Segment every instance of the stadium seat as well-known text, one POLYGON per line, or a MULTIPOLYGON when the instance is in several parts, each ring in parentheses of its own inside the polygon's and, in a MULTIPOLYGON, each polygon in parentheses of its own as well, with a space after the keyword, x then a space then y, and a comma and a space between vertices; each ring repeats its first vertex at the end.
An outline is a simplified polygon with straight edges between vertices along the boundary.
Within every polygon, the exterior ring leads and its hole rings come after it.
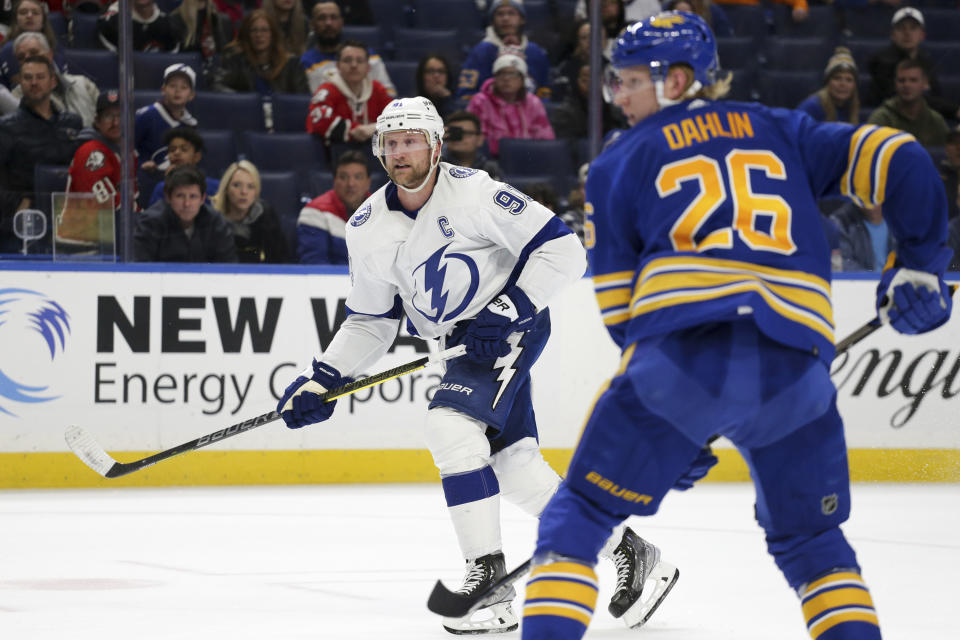
POLYGON ((778 107, 794 108, 807 97, 821 86, 822 71, 788 71, 764 70, 759 73, 758 83, 759 101, 769 106, 778 107))
POLYGON ((740 5, 724 4, 723 8, 733 28, 734 35, 740 37, 750 37, 756 42, 760 43, 766 38, 770 30, 770 26, 765 15, 764 8, 758 5, 740 5))
POLYGON ((456 29, 443 29, 439 30, 396 27, 394 31, 393 44, 393 59, 400 60, 417 61, 426 53, 437 51, 444 53, 453 64, 459 65, 464 57, 464 47, 466 43, 462 42, 456 29))
POLYGON ((926 42, 938 41, 958 43, 960 39, 960 11, 955 7, 951 9, 933 8, 922 8, 925 20, 926 42))
POLYGON ((755 93, 756 75, 756 71, 750 68, 734 69, 730 91, 726 97, 727 99, 737 101, 752 101, 756 99, 755 93))
POLYGON ((934 67, 939 74, 948 73, 956 73, 960 68, 960 32, 956 34, 957 39, 951 42, 925 42, 922 46, 934 61, 934 67))
POLYGON ((409 96, 416 95, 416 70, 418 65, 418 61, 397 60, 398 61, 386 61, 386 68, 391 80, 396 88, 398 96, 409 96))
POLYGON ((795 22, 791 16, 792 8, 785 5, 772 5, 773 33, 779 37, 809 37, 832 38, 839 32, 839 21, 837 13, 833 6, 810 6, 808 18, 801 22, 795 22))
POLYGON ((293 169, 323 169, 327 168, 325 149, 322 141, 314 135, 304 132, 269 133, 246 131, 241 134, 242 147, 247 158, 262 171, 277 171, 293 169))
POLYGON ((49 12, 47 15, 48 21, 56 37, 58 47, 69 46, 69 41, 68 24, 64 15, 59 12, 49 12))
POLYGON ((291 219, 294 225, 302 207, 296 171, 266 171, 260 172, 261 180, 261 197, 273 206, 281 220, 287 218, 288 224, 291 219))
POLYGON ((855 38, 882 38, 888 41, 891 31, 891 21, 896 8, 880 2, 866 6, 846 8, 843 12, 844 31, 849 33, 855 38))
POLYGON ((99 14, 93 13, 84 13, 75 11, 71 17, 70 34, 70 40, 72 48, 87 49, 102 49, 103 47, 98 36, 97 25, 99 14))
POLYGON ((116 89, 118 85, 118 71, 119 67, 117 55, 113 52, 104 50, 78 49, 69 48, 63 50, 63 58, 68 73, 85 75, 94 81, 99 89, 116 89))
POLYGON ((423 29, 458 29, 462 33, 484 27, 486 22, 485 15, 480 13, 477 9, 475 0, 413 0, 412 9, 413 26, 423 29))
POLYGON ((875 38, 854 38, 846 41, 845 44, 850 50, 859 69, 864 72, 868 70, 868 62, 871 57, 880 51, 886 48, 890 43, 889 39, 875 38))
POLYGON ((209 177, 219 179, 229 165, 238 160, 236 134, 231 130, 205 130, 198 131, 203 139, 206 149, 199 165, 209 177))
POLYGON ((263 131, 265 128, 263 112, 263 101, 260 95, 256 93, 222 93, 202 91, 196 93, 195 99, 187 105, 188 110, 197 119, 199 128, 209 127, 228 128, 237 131, 263 131))
POLYGON ((35 208, 45 213, 47 217, 48 229, 52 227, 53 221, 51 217, 52 205, 51 194, 66 192, 68 180, 68 166, 37 164, 34 168, 34 180, 35 208))
POLYGON ((202 69, 202 57, 200 53, 135 52, 133 56, 134 78, 134 87, 140 89, 159 89, 162 84, 164 70, 170 65, 180 63, 189 65, 196 73, 196 83, 195 90, 204 88, 202 69))
POLYGON ((565 195, 571 180, 576 173, 571 149, 567 140, 545 140, 511 139, 500 139, 498 162, 506 177, 511 181, 532 176, 546 176, 559 195, 565 195))
POLYGON ((719 63, 721 68, 732 70, 757 67, 760 61, 757 49, 752 38, 746 37, 717 38, 719 63))
POLYGON ((333 188, 334 175, 331 171, 325 170, 309 169, 301 172, 301 191, 312 199, 328 191, 333 188))
POLYGON ((857 88, 861 106, 880 106, 873 104, 873 77, 868 73, 859 73, 857 81, 857 88))
POLYGON ((134 90, 134 109, 135 111, 145 106, 148 106, 162 99, 162 93, 158 90, 134 90))
POLYGON ((381 53, 383 47, 382 34, 380 26, 374 25, 344 25, 342 32, 342 36, 343 40, 347 40, 352 39, 361 41, 374 49, 377 53, 381 53))
MULTIPOLYGON (((947 97, 955 101, 960 101, 960 75, 941 75, 938 78, 942 94, 947 97)), ((956 69, 956 68, 951 70, 955 72, 960 71, 960 69, 956 69)))
POLYGON ((278 132, 296 131, 301 132, 306 131, 306 118, 309 111, 311 96, 299 94, 274 94, 272 99, 273 109, 273 118, 274 130, 278 132))
POLYGON ((831 43, 821 38, 800 38, 772 37, 767 39, 765 48, 766 66, 771 69, 786 71, 818 71, 822 73, 833 50, 831 43))
POLYGON ((412 9, 407 2, 400 0, 369 0, 369 4, 374 16, 375 23, 381 25, 384 42, 391 39, 394 29, 400 27, 408 27, 412 25, 412 9))
POLYGON ((524 3, 526 15, 525 22, 525 29, 532 31, 552 27, 553 17, 547 0, 526 0, 524 3))

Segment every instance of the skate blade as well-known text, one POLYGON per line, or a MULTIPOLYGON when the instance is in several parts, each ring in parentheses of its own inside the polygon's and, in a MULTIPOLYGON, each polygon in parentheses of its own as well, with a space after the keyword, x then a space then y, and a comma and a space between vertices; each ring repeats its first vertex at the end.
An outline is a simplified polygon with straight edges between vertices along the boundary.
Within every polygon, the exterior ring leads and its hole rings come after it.
POLYGON ((624 612, 622 618, 627 627, 634 629, 638 628, 645 624, 665 599, 679 578, 679 572, 675 566, 661 561, 654 568, 647 577, 640 599, 624 612))
POLYGON ((443 618, 443 627, 447 632, 457 635, 472 635, 498 633, 504 633, 516 630, 519 625, 518 619, 512 608, 510 601, 496 603, 481 609, 463 618, 443 618))

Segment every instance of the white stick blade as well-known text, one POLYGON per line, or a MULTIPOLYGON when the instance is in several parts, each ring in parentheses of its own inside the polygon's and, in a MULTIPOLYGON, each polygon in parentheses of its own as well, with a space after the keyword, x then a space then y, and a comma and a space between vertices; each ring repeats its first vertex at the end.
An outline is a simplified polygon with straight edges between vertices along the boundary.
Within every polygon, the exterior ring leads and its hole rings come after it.
POLYGON ((106 477, 107 473, 116 462, 94 439, 87 431, 78 426, 70 426, 65 433, 66 442, 73 452, 87 465, 102 476, 106 477))

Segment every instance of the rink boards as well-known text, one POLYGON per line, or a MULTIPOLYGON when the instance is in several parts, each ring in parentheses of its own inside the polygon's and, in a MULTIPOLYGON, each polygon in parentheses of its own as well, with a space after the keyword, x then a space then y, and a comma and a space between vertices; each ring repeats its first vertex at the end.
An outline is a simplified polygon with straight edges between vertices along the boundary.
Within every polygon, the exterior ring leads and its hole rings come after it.
MULTIPOLYGON (((280 267, 269 270, 199 266, 157 273, 147 266, 4 265, 0 273, 0 487, 15 487, 436 481, 437 474, 421 440, 422 414, 440 376, 438 368, 426 369, 342 400, 329 423, 292 431, 276 422, 118 480, 103 480, 68 453, 62 434, 68 425, 80 424, 121 462, 140 458, 271 410, 284 387, 328 343, 343 317, 349 278, 342 269, 280 267)), ((937 331, 920 337, 903 337, 884 327, 833 364, 845 424, 854 480, 960 482, 960 318, 937 331)), ((563 471, 597 390, 615 368, 619 354, 602 327, 590 281, 585 278, 552 303, 553 336, 534 372, 534 396, 543 447, 558 470, 563 471)), ((876 280, 841 278, 833 286, 838 341, 872 317, 876 280)), ((372 374, 422 356, 427 345, 404 334, 393 352, 371 369, 372 374)), ((746 470, 736 451, 720 448, 721 462, 709 480, 746 480, 746 470)))

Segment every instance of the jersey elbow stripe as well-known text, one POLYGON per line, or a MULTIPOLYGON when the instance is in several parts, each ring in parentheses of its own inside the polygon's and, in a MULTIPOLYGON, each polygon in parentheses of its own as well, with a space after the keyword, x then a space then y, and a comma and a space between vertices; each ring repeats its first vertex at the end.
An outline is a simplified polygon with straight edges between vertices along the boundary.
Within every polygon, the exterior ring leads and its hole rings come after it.
POLYGON ((875 206, 882 204, 885 199, 886 184, 890 162, 895 152, 904 144, 916 140, 913 136, 904 132, 900 132, 900 134, 887 140, 881 148, 875 170, 874 185, 871 199, 875 206))
POLYGON ((841 183, 841 192, 862 206, 873 207, 882 203, 889 164, 894 152, 903 144, 914 139, 911 135, 899 130, 888 127, 865 126, 858 129, 851 140, 848 164, 841 183))
POLYGON ((635 273, 631 270, 629 271, 622 271, 593 276, 594 287, 598 291, 616 287, 631 287, 635 273))

